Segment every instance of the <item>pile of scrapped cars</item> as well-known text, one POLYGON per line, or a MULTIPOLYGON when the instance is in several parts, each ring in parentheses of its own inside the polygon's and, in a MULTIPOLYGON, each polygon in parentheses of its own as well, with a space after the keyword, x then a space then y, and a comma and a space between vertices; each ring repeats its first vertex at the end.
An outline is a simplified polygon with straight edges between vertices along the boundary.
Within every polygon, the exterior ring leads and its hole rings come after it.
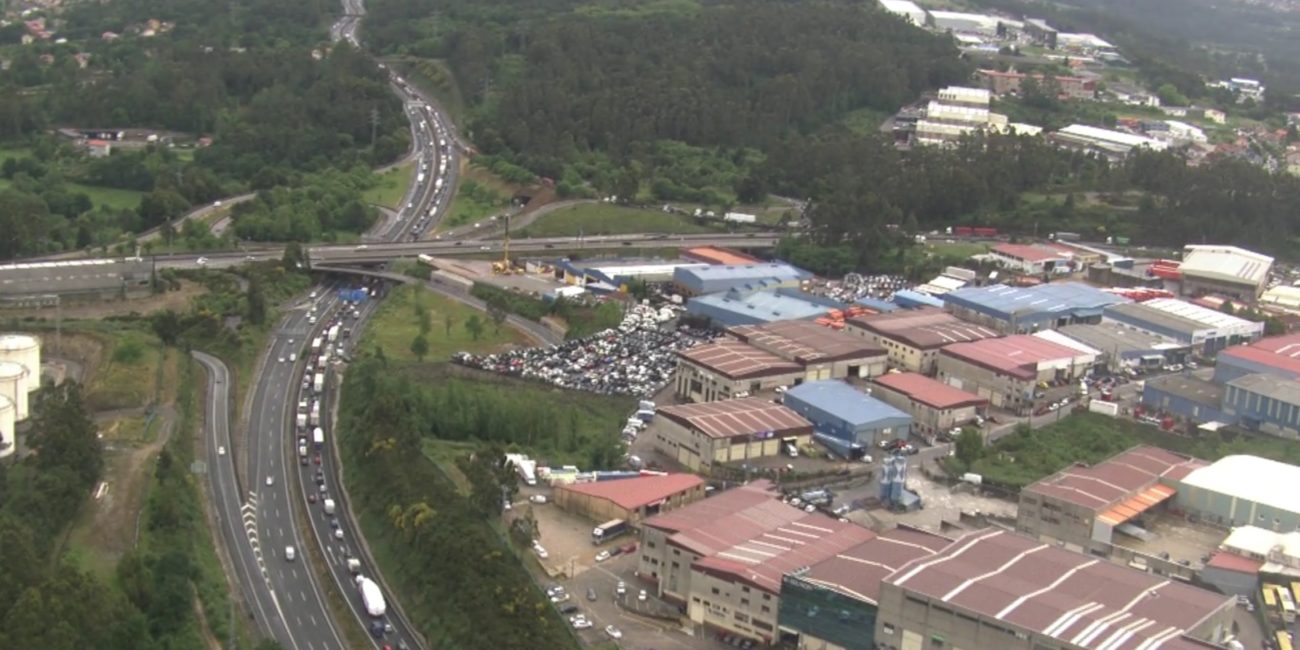
POLYGON ((708 341, 717 336, 713 331, 685 326, 670 328, 677 313, 669 308, 658 308, 647 305, 637 305, 630 309, 619 326, 582 338, 551 347, 514 350, 498 354, 478 355, 462 352, 453 356, 453 362, 469 367, 521 378, 540 380, 559 387, 608 395, 650 396, 662 389, 671 379, 677 364, 676 352, 708 341))

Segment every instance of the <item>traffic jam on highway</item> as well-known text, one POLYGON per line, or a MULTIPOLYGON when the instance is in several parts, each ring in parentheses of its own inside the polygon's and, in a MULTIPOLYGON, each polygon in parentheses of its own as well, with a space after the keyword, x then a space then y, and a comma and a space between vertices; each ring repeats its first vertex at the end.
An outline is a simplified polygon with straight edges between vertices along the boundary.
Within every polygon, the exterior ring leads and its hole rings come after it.
MULTIPOLYGON (((433 107, 421 100, 419 96, 402 77, 390 71, 390 80, 397 86, 408 103, 408 115, 414 127, 413 134, 417 147, 419 166, 414 185, 414 197, 410 199, 399 214, 401 220, 411 222, 406 238, 413 242, 419 240, 430 227, 434 225, 442 206, 448 201, 450 191, 449 162, 453 159, 448 130, 433 107), (419 189, 426 187, 428 180, 432 180, 432 190, 426 202, 419 200, 419 189), (436 164, 436 172, 432 171, 436 164)), ((386 67, 380 63, 381 70, 386 67)))
MULTIPOLYGON (((355 586, 355 598, 348 598, 355 608, 356 598, 360 601, 359 616, 374 639, 381 641, 394 637, 395 647, 404 650, 410 647, 389 618, 387 604, 379 584, 363 573, 363 562, 349 545, 347 529, 357 530, 341 519, 344 513, 328 483, 336 473, 327 472, 329 456, 326 440, 327 417, 322 418, 322 410, 327 408, 328 374, 333 364, 347 360, 353 337, 373 299, 383 298, 384 286, 378 281, 370 281, 361 286, 334 288, 329 301, 322 299, 323 290, 313 291, 307 317, 314 334, 302 347, 303 369, 297 393, 298 398, 294 421, 295 452, 301 474, 300 480, 312 519, 313 529, 333 571, 341 573, 355 586)), ((285 561, 294 561, 294 549, 286 548, 285 561)), ((295 362, 292 354, 287 359, 282 357, 278 362, 295 362)))

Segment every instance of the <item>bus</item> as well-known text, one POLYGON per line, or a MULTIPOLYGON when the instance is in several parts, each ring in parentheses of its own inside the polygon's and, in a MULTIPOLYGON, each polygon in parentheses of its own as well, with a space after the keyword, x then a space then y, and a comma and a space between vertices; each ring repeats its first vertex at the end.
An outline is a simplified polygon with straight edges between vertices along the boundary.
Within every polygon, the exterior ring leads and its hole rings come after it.
POLYGON ((1295 602, 1300 603, 1300 582, 1292 582, 1291 585, 1292 597, 1295 602))
POLYGON ((1276 646, 1278 650, 1292 650, 1293 647, 1290 635, 1286 630, 1280 630, 1275 633, 1277 643, 1276 646))
POLYGON ((1283 587, 1277 587, 1277 593, 1283 620, 1286 624, 1294 623, 1296 619, 1296 609, 1295 602, 1289 590, 1283 587))
POLYGON ((1264 584, 1261 591, 1264 604, 1268 609, 1274 609, 1277 605, 1275 596, 1276 590, 1276 585, 1264 584))

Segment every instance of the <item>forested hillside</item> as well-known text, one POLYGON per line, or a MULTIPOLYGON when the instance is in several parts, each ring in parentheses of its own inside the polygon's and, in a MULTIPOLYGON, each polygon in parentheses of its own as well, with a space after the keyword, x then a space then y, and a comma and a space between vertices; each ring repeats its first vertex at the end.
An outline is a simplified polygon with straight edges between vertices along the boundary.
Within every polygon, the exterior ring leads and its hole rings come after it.
POLYGON ((578 160, 593 168, 576 170, 588 181, 598 177, 605 162, 585 158, 596 151, 620 166, 637 160, 644 168, 657 169, 647 152, 663 140, 706 149, 718 159, 742 157, 741 148, 767 148, 783 139, 815 132, 857 109, 891 112, 926 89, 964 80, 970 71, 948 38, 928 34, 870 6, 823 3, 793 4, 753 0, 724 4, 682 2, 644 3, 618 2, 583 5, 561 1, 527 4, 449 0, 375 0, 366 24, 367 38, 381 49, 448 59, 455 71, 461 94, 475 105, 471 128, 477 146, 486 153, 510 155, 540 174, 558 179, 578 160))
POLYGON ((337 5, 321 0, 286 2, 271 1, 128 0, 72 5, 58 21, 59 35, 85 41, 61 46, 46 41, 15 49, 9 68, 0 72, 0 151, 9 161, 3 175, 12 182, 0 200, 11 209, 0 220, 29 235, 0 250, 5 257, 105 244, 124 234, 161 224, 196 204, 243 191, 304 182, 304 173, 382 164, 400 156, 409 147, 409 133, 400 103, 388 88, 385 75, 367 56, 346 46, 329 47, 327 25, 337 5), (102 129, 151 128, 212 137, 213 144, 182 157, 170 151, 131 153, 119 148, 106 159, 92 161, 52 142, 51 129, 66 126, 102 129), (138 206, 103 206, 66 185, 72 182, 145 193, 138 206), (146 39, 134 33, 147 17, 173 22, 175 28, 146 39), (84 68, 72 56, 79 52, 88 56, 84 68), (114 40, 102 40, 104 31, 122 35, 114 40))

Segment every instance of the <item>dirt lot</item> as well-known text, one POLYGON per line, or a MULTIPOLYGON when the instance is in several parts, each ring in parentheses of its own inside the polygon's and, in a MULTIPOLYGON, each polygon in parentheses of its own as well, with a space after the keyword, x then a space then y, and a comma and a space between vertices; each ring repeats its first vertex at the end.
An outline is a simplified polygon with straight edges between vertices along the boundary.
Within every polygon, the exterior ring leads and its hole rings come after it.
POLYGON ((1152 516, 1144 516, 1145 530, 1152 534, 1151 539, 1145 541, 1117 532, 1113 538, 1114 544, 1152 555, 1162 557, 1167 553, 1171 561, 1178 562, 1186 561, 1193 567, 1199 569, 1202 565, 1201 558, 1215 551, 1227 535, 1226 531, 1207 525, 1190 523, 1181 517, 1163 513, 1152 516))
MULTIPOLYGON (((132 313, 147 314, 163 310, 170 309, 180 312, 187 310, 192 298, 207 291, 202 286, 182 279, 179 290, 140 298, 118 299, 63 305, 61 311, 62 318, 66 320, 93 320, 113 316, 124 316, 132 313)), ((20 319, 32 318, 54 320, 60 313, 53 308, 4 311, 4 316, 20 319)))

